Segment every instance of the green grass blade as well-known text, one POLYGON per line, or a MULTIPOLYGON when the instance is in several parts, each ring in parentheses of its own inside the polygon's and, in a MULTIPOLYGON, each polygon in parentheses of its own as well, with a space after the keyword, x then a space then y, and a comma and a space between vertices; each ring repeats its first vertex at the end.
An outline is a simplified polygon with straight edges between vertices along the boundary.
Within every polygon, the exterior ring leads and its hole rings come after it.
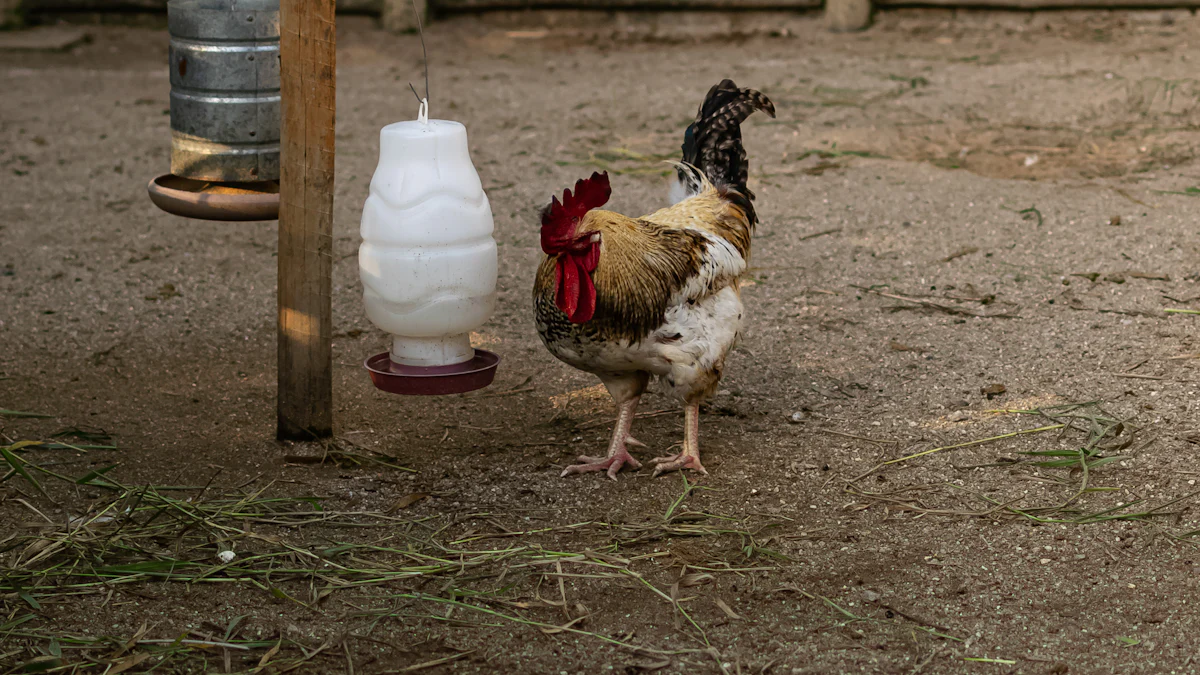
POLYGON ((79 485, 95 485, 107 487, 114 487, 116 486, 106 481, 99 483, 95 483, 96 479, 103 477, 103 475, 120 465, 114 464, 103 468, 93 470, 81 477, 75 480, 75 483, 79 485))
POLYGON ((14 472, 21 476, 32 485, 44 496, 48 496, 38 481, 37 481, 25 470, 24 466, 25 462, 14 454, 8 447, 0 448, 0 454, 8 463, 14 472))

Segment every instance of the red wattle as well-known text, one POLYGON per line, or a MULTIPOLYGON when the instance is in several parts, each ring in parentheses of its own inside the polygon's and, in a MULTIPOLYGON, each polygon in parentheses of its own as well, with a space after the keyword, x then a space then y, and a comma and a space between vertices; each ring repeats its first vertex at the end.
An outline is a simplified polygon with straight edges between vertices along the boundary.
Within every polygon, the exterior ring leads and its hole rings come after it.
POLYGON ((578 304, 578 272, 573 260, 568 256, 560 256, 556 265, 556 306, 570 318, 574 315, 578 304))
POLYGON ((556 266, 556 306, 567 315, 568 319, 574 323, 585 323, 593 317, 596 304, 596 291, 587 266, 587 258, 598 257, 589 255, 583 260, 571 255, 559 256, 556 266))
POLYGON ((596 292, 594 284, 590 274, 586 272, 582 272, 577 307, 575 314, 569 318, 575 323, 585 323, 589 321, 593 318, 596 307, 596 292))

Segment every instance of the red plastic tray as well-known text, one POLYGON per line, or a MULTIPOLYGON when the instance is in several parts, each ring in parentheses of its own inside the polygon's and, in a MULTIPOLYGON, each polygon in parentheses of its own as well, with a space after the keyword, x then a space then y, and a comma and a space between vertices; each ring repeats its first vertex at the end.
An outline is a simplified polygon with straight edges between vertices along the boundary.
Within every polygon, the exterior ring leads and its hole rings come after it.
POLYGON ((446 366, 421 367, 396 364, 391 361, 389 351, 366 358, 364 366, 368 370, 373 383, 379 390, 402 395, 443 395, 463 393, 484 388, 493 382, 500 357, 492 352, 476 349, 474 358, 463 363, 446 366))

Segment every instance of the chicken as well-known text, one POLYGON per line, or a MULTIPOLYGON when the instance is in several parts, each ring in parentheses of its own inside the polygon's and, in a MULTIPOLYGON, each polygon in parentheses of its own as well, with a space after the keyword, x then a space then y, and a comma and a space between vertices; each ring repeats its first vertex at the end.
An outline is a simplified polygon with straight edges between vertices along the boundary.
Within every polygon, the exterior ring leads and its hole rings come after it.
POLYGON ((549 352, 565 363, 598 376, 617 405, 618 416, 606 457, 579 457, 581 463, 567 467, 561 475, 604 470, 612 480, 623 467, 641 468, 641 463, 629 454, 628 446, 646 447, 629 435, 638 403, 653 376, 685 407, 684 439, 679 453, 653 459, 654 475, 687 468, 705 475, 699 452, 699 406, 716 392, 727 356, 739 338, 744 314, 738 284, 749 263, 751 236, 757 220, 751 191, 747 186, 748 162, 741 140, 740 124, 757 109, 774 117, 774 105, 759 91, 739 88, 728 78, 710 89, 695 119, 685 132, 681 162, 677 162, 670 192, 672 205, 637 219, 600 209, 612 195, 607 173, 594 173, 551 201, 542 213, 541 244, 546 255, 537 271, 533 293, 536 327, 549 352))

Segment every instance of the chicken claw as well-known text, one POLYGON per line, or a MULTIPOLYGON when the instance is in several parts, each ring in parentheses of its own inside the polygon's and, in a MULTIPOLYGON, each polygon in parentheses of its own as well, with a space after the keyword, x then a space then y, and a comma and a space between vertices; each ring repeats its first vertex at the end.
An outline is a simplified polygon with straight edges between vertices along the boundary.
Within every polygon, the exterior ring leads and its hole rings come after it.
POLYGON ((649 461, 656 466, 651 477, 656 477, 664 473, 678 470, 689 469, 694 470, 703 475, 707 475, 706 469, 701 465, 699 455, 692 455, 682 452, 675 455, 664 457, 655 458, 649 461))
MULTIPOLYGON (((607 476, 615 481, 618 472, 627 464, 635 470, 641 468, 641 463, 629 454, 626 446, 647 447, 629 434, 640 397, 640 392, 619 404, 619 412, 606 457, 579 456, 578 460, 582 463, 566 467, 559 477, 565 477, 571 474, 599 471, 605 471, 607 476)), ((645 379, 641 379, 639 386, 644 387, 645 379)))
MULTIPOLYGON (((616 480, 617 473, 626 465, 636 470, 641 468, 642 464, 628 453, 628 451, 622 448, 612 455, 607 457, 578 456, 579 464, 569 466, 564 469, 559 477, 564 477, 572 474, 599 471, 605 471, 607 476, 612 480, 616 480)), ((630 437, 626 442, 632 445, 645 446, 630 437)))
POLYGON ((666 472, 687 469, 692 469, 703 475, 708 475, 700 461, 699 446, 699 403, 689 403, 685 408, 685 433, 681 451, 677 454, 665 457, 653 458, 651 463, 656 465, 652 477, 656 477, 666 472))

